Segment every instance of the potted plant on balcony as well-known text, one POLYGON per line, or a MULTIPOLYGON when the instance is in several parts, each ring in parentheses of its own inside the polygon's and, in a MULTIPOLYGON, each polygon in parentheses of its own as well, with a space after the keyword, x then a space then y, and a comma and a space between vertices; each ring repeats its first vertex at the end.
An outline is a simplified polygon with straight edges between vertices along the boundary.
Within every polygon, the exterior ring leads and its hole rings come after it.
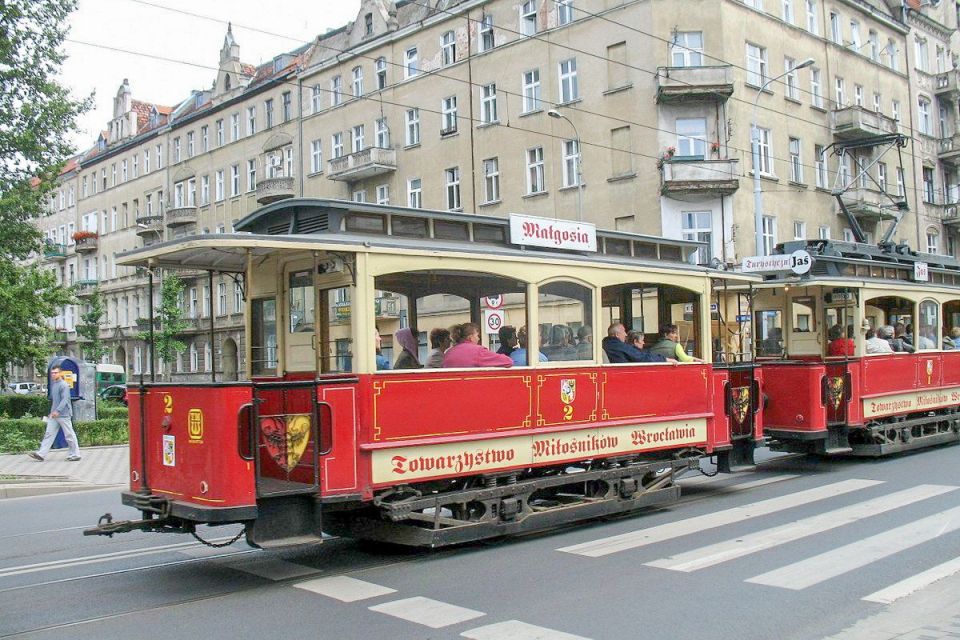
POLYGON ((712 156, 715 159, 719 159, 720 151, 720 143, 717 141, 712 142, 710 147, 712 156))
POLYGON ((80 230, 82 231, 77 231, 72 234, 72 238, 75 242, 91 238, 97 238, 98 236, 97 232, 84 230, 80 230))

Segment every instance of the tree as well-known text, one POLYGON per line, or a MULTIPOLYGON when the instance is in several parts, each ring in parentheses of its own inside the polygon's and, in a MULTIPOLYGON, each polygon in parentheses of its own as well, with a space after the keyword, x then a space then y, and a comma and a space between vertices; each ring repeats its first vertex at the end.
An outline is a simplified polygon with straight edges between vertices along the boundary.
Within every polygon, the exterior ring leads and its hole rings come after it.
POLYGON ((57 308, 71 301, 71 293, 57 285, 53 272, 42 268, 32 257, 42 253, 42 236, 31 221, 41 214, 49 193, 55 186, 60 168, 72 152, 68 139, 79 114, 89 108, 90 99, 75 101, 55 77, 64 59, 60 49, 67 32, 66 19, 75 6, 75 0, 4 0, 0 5, 0 319, 0 383, 4 383, 11 364, 43 361, 49 353, 48 340, 50 333, 44 318, 57 315, 57 308))
MULTIPOLYGON (((179 339, 188 326, 183 317, 181 302, 182 296, 185 286, 182 280, 171 272, 163 273, 160 304, 158 309, 154 309, 154 350, 157 357, 162 358, 165 363, 169 363, 176 355, 186 349, 185 343, 179 339)), ((140 331, 138 338, 146 342, 149 350, 150 340, 150 331, 140 331)), ((145 369, 149 370, 149 364, 145 369)))
POLYGON ((80 316, 81 323, 76 326, 78 336, 84 338, 84 343, 82 348, 85 359, 89 362, 99 362, 109 349, 100 339, 100 330, 105 311, 102 297, 98 288, 94 288, 93 292, 88 300, 88 311, 80 316))

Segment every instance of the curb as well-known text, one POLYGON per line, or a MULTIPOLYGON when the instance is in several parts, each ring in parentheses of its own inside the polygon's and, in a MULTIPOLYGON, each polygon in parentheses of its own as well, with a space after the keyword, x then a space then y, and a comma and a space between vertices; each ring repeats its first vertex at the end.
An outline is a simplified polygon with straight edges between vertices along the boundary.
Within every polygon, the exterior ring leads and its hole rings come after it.
POLYGON ((3 481, 0 485, 0 500, 5 499, 57 494, 110 488, 110 487, 123 485, 100 485, 71 481, 50 482, 46 480, 42 481, 3 481))

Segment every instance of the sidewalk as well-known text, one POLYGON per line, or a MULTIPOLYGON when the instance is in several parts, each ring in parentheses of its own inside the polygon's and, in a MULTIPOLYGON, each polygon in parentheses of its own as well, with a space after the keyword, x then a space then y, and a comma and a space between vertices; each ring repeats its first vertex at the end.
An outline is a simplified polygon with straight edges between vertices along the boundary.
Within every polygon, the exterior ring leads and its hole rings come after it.
POLYGON ((75 462, 66 461, 67 449, 53 450, 44 462, 34 460, 25 454, 0 455, 0 499, 72 491, 93 489, 127 484, 129 476, 129 449, 127 445, 83 448, 81 452, 82 460, 75 462))

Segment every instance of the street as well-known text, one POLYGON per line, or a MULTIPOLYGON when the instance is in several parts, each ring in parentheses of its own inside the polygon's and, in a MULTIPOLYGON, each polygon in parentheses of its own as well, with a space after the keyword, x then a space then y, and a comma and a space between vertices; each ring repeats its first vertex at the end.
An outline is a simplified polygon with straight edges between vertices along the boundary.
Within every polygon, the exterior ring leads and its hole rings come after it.
MULTIPOLYGON (((258 637, 280 633, 287 637, 344 638, 606 639, 651 637, 826 638, 896 637, 842 630, 872 617, 922 609, 923 599, 957 578, 926 585, 957 570, 960 521, 956 446, 882 460, 821 460, 799 457, 766 460, 755 472, 711 478, 688 476, 680 502, 665 508, 540 534, 435 551, 401 549, 342 539, 280 551, 256 551, 239 542, 222 549, 207 548, 189 537, 134 533, 108 538, 83 537, 81 532, 107 510, 118 519, 138 516, 120 505, 115 489, 0 500, 0 637, 61 638, 139 637, 161 633, 170 637, 258 637)), ((237 527, 203 530, 203 538, 216 542, 233 537, 237 527)), ((959 622, 960 604, 937 609, 939 617, 959 622)), ((935 620, 928 620, 924 632, 930 637, 956 637, 938 634, 935 620)))

